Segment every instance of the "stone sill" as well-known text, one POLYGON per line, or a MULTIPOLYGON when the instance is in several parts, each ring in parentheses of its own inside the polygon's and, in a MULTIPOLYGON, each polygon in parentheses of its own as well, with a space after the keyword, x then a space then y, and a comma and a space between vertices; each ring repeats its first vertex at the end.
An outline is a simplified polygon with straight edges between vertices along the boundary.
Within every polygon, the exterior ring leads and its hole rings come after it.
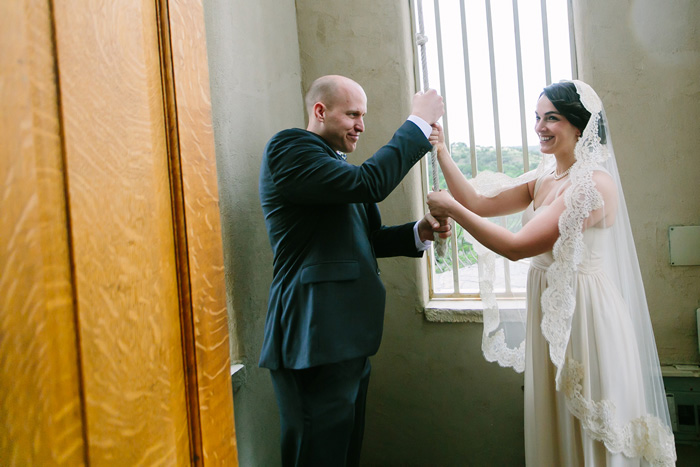
MULTIPOLYGON (((424 313, 428 321, 446 323, 483 323, 483 301, 476 299, 472 300, 464 299, 435 299, 429 301, 424 308, 424 313)), ((525 299, 508 299, 506 300, 498 300, 498 305, 500 310, 517 309, 525 309, 525 299)))

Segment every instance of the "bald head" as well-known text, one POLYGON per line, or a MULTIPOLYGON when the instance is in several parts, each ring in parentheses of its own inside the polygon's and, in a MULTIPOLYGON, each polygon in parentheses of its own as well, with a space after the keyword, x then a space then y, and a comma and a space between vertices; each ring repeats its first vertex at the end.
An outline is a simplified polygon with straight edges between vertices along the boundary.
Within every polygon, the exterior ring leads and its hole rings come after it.
POLYGON ((364 130, 364 116, 367 111, 367 100, 365 92, 359 84, 348 78, 336 75, 328 75, 317 79, 313 82, 305 98, 309 119, 307 130, 321 136, 334 150, 348 153, 354 151, 360 135, 364 130))
POLYGON ((330 109, 338 102, 339 98, 343 98, 348 91, 358 91, 364 94, 364 91, 358 83, 346 77, 339 75, 327 75, 318 78, 312 83, 305 97, 305 104, 307 112, 310 116, 313 114, 314 105, 319 102, 323 103, 326 107, 330 109))

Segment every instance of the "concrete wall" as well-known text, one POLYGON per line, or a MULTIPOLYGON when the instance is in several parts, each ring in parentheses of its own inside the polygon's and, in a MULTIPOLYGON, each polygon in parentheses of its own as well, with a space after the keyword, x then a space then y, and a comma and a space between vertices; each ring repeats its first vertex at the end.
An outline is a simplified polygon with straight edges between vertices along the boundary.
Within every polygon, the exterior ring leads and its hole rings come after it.
MULTIPOLYGON (((346 74, 364 85, 368 98, 367 130, 350 160, 359 164, 390 138, 409 112, 414 83, 408 3, 391 0, 326 1, 304 0, 205 0, 210 70, 229 299, 235 342, 234 354, 246 367, 234 380, 234 403, 241 466, 279 466, 278 417, 268 372, 257 368, 271 272, 271 256, 257 194, 258 171, 263 145, 278 129, 306 126, 301 93, 316 76, 329 73, 346 74)), ((700 165, 694 152, 700 146, 698 68, 699 3, 692 0, 653 1, 575 0, 581 76, 602 94, 609 117, 662 360, 666 362, 699 362, 692 312, 700 303, 700 267, 669 267, 666 227, 674 224, 700 224, 700 197, 697 193, 700 165)), ((388 293, 384 340, 378 355, 373 357, 363 461, 364 465, 523 465, 522 376, 484 361, 480 349, 481 325, 427 323, 419 310, 425 296, 424 260, 398 258, 379 260, 388 293)), ((386 224, 415 220, 423 213, 416 168, 380 207, 386 224)))
POLYGON ((631 221, 659 352, 662 363, 700 363, 694 310, 700 306, 700 266, 672 267, 669 258, 668 227, 674 225, 700 225, 700 2, 693 0, 628 0, 611 2, 607 0, 577 0, 575 11, 580 77, 598 91, 606 108, 631 221))
POLYGON ((229 313, 232 325, 233 359, 244 364, 246 368, 234 377, 234 406, 240 466, 273 466, 279 464, 279 419, 268 371, 256 368, 261 347, 269 286, 272 275, 272 257, 258 195, 258 177, 263 148, 267 140, 280 129, 304 126, 296 19, 294 1, 262 0, 253 2, 242 0, 206 0, 204 4, 210 72, 213 117, 216 145, 229 313))

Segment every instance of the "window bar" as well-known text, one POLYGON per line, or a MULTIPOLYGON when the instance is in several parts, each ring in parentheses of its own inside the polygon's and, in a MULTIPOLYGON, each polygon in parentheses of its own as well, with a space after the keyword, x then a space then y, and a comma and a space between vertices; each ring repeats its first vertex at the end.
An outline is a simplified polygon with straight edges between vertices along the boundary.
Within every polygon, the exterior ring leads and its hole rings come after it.
POLYGON ((502 259, 504 263, 504 269, 505 289, 505 293, 509 295, 512 295, 511 279, 510 267, 510 263, 508 259, 504 257, 502 259))
POLYGON ((434 0, 434 11, 438 59, 438 63, 440 88, 444 103, 444 113, 442 117, 443 123, 443 129, 445 138, 445 142, 448 148, 450 148, 449 141, 448 118, 448 110, 449 112, 447 94, 444 76, 444 63, 443 50, 442 35, 439 5, 438 0, 434 0))
MULTIPOLYGON (((430 296, 433 296, 438 293, 435 289, 437 269, 437 258, 435 254, 434 248, 428 248, 428 261, 430 265, 429 270, 429 288, 430 296)), ((424 195, 430 192, 428 184, 428 173, 427 168, 428 164, 424 161, 421 165, 422 169, 425 169, 421 178, 421 182, 422 188, 424 195)))
POLYGON ((500 135, 500 127, 498 106, 497 83, 495 64, 495 55, 493 35, 493 29, 491 11, 491 5, 490 0, 485 0, 489 51, 491 78, 492 96, 493 114, 497 164, 497 172, 503 172, 503 168, 500 135))
POLYGON ((567 5, 569 25, 569 40, 570 44, 571 66, 572 79, 578 79, 577 57, 576 50, 576 46, 574 28, 574 24, 573 7, 572 0, 568 0, 567 5))
POLYGON ((472 94, 470 74, 470 67, 466 17, 465 4, 465 0, 460 0, 461 22, 461 27, 463 46, 464 67, 465 79, 465 85, 469 134, 472 177, 477 176, 477 167, 476 148, 474 132, 472 94))
MULTIPOLYGON (((504 269, 505 293, 510 294, 512 291, 511 284, 511 280, 510 263, 508 259, 504 257, 499 258, 503 261, 504 269)), ((498 217, 499 224, 503 227, 507 229, 508 225, 506 216, 498 217)))
POLYGON ((422 24, 422 5, 414 0, 410 0, 411 10, 414 14, 414 20, 412 24, 413 37, 414 57, 413 63, 414 67, 415 87, 416 92, 423 89, 421 80, 423 79, 421 69, 419 65, 420 59, 421 61, 419 47, 416 43, 417 34, 423 32, 419 30, 416 30, 416 26, 415 22, 418 21, 422 24))
POLYGON ((460 274, 459 272, 460 268, 458 246, 458 237, 459 237, 456 233, 457 229, 453 220, 452 223, 453 228, 452 241, 450 242, 453 265, 453 275, 452 273, 454 288, 454 294, 456 295, 461 293, 460 288, 460 274))
MULTIPOLYGON (((422 0, 410 0, 415 19, 412 25, 414 33, 414 39, 419 33, 424 34, 423 25, 422 0)), ((427 77, 423 76, 421 66, 418 64, 421 62, 420 49, 414 41, 414 66, 415 86, 417 91, 424 89, 422 84, 427 77)), ((437 291, 435 290, 436 278, 436 267, 437 259, 434 252, 431 248, 428 252, 430 265, 428 281, 430 296, 436 295, 437 291)), ((425 158, 420 165, 423 175, 421 179, 422 192, 427 193, 430 191, 428 186, 429 172, 429 163, 425 158)))
POLYGON ((543 39, 543 44, 545 67, 545 72, 546 84, 547 86, 551 84, 551 69, 549 47, 548 27, 547 16, 547 11, 546 0, 541 0, 542 27, 543 39))
MULTIPOLYGON (((494 122, 495 143, 496 147, 497 167, 498 172, 503 172, 503 168, 502 153, 500 135, 500 124, 498 104, 497 85, 497 79, 495 65, 495 52, 493 36, 493 29, 490 0, 485 0, 487 26, 489 49, 489 54, 491 75, 492 99, 494 122)), ((509 282, 509 267, 504 257, 504 273, 507 285, 509 282)), ((501 217, 498 222, 503 226, 507 226, 505 217, 501 217)))
MULTIPOLYGON (((449 132, 448 127, 448 116, 449 108, 447 104, 448 101, 445 82, 443 47, 439 4, 439 0, 434 0, 435 22, 436 28, 439 76, 441 93, 445 104, 445 110, 442 117, 443 121, 443 128, 446 146, 450 148, 449 132)), ((454 294, 460 294, 459 273, 459 259, 457 247, 457 239, 453 238, 451 251, 452 261, 452 271, 454 294)))
POLYGON ((513 0, 513 12, 514 28, 515 46, 517 70, 518 89, 520 112, 522 149, 524 173, 529 171, 529 159, 527 135, 525 110, 523 77, 522 60, 520 34, 518 7, 518 0, 513 0))

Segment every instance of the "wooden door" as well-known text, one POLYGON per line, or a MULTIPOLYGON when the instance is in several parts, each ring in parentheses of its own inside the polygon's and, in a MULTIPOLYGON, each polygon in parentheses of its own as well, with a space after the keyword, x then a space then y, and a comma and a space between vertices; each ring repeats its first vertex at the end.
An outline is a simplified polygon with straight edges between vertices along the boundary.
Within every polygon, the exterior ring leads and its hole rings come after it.
POLYGON ((190 464, 237 465, 233 418, 223 267, 202 5, 197 0, 89 0, 0 2, 0 137, 2 142, 0 158, 0 391, 0 465, 185 465, 190 464))

